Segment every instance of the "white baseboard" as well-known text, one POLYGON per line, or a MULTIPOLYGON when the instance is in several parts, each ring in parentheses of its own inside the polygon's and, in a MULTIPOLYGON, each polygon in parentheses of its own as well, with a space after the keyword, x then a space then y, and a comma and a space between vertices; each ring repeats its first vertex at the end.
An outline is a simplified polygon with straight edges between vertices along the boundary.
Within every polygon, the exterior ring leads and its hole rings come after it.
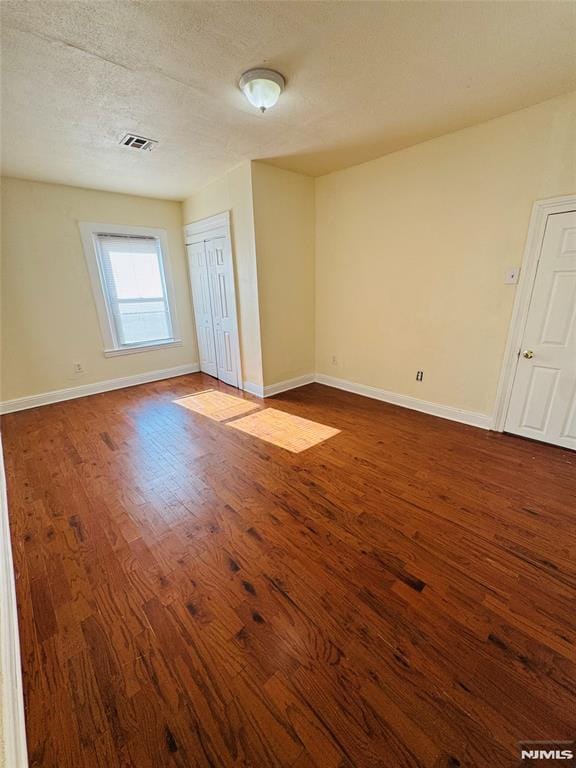
POLYGON ((199 365, 195 363, 115 379, 88 384, 0 402, 0 414, 4 414, 91 395, 113 390, 161 380, 197 372, 200 370, 199 365))
POLYGON ((247 381, 243 381, 243 390, 257 397, 262 398, 264 397, 264 389, 263 385, 247 381))
POLYGON ((293 389, 312 383, 316 381, 316 377, 314 373, 310 373, 292 379, 286 380, 270 385, 264 386, 264 397, 270 397, 292 389, 293 389))
POLYGON ((434 403, 409 396, 395 393, 374 387, 345 380, 322 374, 316 374, 316 382, 339 389, 368 397, 435 416, 488 430, 492 427, 492 420, 490 416, 476 412, 464 410, 449 406, 434 403))
POLYGON ((0 440, 0 764, 14 768, 24 768, 28 767, 20 654, 17 612, 13 565, 10 537, 3 456, 0 440))
POLYGON ((312 383, 316 381, 316 377, 314 373, 310 373, 292 379, 286 380, 265 386, 247 381, 243 382, 243 390, 259 398, 265 398, 312 383))
MULTIPOLYGON (((247 381, 243 382, 243 390, 257 397, 265 398, 315 382, 439 417, 489 430, 493 427, 491 416, 431 402, 319 373, 315 374, 310 373, 305 375, 266 386, 247 381)), ((0 414, 8 413, 113 390, 166 379, 200 371, 199 364, 189 364, 181 366, 100 382, 93 383, 0 402, 0 414)))

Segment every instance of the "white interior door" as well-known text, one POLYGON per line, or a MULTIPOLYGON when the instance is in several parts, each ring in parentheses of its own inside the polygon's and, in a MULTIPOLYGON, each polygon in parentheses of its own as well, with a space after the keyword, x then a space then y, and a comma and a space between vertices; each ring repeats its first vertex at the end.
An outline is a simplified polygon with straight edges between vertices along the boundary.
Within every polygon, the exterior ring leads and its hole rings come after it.
POLYGON ((548 215, 528 316, 518 361, 505 427, 506 431, 576 450, 576 211, 548 215))
POLYGON ((217 378, 218 375, 210 293, 209 278, 209 273, 207 268, 205 242, 201 240, 187 245, 190 277, 197 334, 201 370, 217 378))
POLYGON ((236 307, 234 273, 231 249, 229 239, 223 236, 210 238, 205 241, 207 263, 209 274, 210 291, 217 364, 218 378, 234 386, 242 386, 239 380, 238 347, 238 335, 236 307))

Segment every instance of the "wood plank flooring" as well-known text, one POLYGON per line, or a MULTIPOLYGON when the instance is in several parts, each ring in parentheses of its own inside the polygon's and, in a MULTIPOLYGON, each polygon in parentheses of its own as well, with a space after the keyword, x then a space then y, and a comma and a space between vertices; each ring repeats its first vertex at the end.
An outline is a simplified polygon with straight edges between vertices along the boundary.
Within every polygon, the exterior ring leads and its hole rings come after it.
POLYGON ((520 740, 574 739, 576 729, 576 455, 567 451, 456 424, 313 384, 262 403, 342 430, 336 437, 296 455, 173 404, 174 399, 212 387, 236 391, 197 374, 8 415, 3 425, 20 624, 30 765, 43 768, 282 767, 306 768, 428 766, 518 766, 520 740))

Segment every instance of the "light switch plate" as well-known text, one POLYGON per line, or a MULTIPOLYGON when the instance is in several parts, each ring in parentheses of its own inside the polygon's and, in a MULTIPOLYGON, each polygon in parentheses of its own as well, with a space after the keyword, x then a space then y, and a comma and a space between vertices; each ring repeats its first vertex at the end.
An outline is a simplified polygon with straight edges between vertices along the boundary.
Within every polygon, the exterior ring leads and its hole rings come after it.
POLYGON ((510 267, 506 273, 505 278, 505 284, 517 284, 519 279, 520 267, 510 267))

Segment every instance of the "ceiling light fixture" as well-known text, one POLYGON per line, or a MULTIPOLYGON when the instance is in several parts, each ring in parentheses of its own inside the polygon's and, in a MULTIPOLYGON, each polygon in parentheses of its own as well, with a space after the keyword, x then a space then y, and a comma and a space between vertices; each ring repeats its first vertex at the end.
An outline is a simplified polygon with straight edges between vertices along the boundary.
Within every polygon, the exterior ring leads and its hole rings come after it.
POLYGON ((246 72, 240 77, 239 86, 249 102, 263 113, 276 104, 285 86, 285 78, 279 73, 273 70, 262 68, 256 68, 246 72))

